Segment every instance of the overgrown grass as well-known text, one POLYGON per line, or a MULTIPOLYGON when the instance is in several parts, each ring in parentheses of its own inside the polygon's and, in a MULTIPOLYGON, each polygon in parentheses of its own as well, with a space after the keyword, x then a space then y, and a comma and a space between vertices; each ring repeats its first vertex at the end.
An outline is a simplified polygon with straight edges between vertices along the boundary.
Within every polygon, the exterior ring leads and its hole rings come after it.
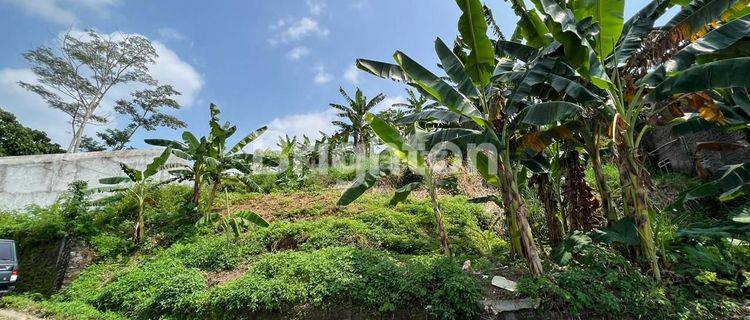
MULTIPOLYGON (((190 195, 183 186, 165 188, 147 213, 148 246, 135 247, 129 242, 132 204, 125 201, 101 209, 93 219, 102 231, 86 239, 99 255, 100 263, 88 268, 65 290, 48 301, 20 296, 4 300, 7 306, 67 320, 78 311, 85 319, 112 319, 118 316, 142 319, 166 317, 199 319, 277 316, 298 316, 305 314, 316 317, 335 314, 345 308, 367 317, 401 313, 448 318, 465 318, 478 314, 481 291, 477 282, 459 269, 463 258, 488 261, 495 256, 504 256, 507 249, 504 241, 487 229, 492 220, 480 205, 468 203, 466 197, 447 197, 441 200, 451 243, 458 255, 457 259, 443 258, 437 238, 433 213, 427 200, 410 200, 393 208, 387 207, 388 197, 368 195, 355 205, 331 213, 313 201, 300 210, 283 213, 267 228, 254 228, 251 232, 236 239, 226 235, 214 235, 194 226, 194 217, 180 205, 190 195)), ((232 193, 230 203, 236 203, 249 198, 241 193, 232 193)))
POLYGON ((42 300, 41 297, 32 295, 15 295, 13 296, 7 296, 0 300, 0 305, 5 308, 9 308, 30 313, 41 317, 58 320, 124 320, 128 318, 115 312, 101 312, 91 305, 83 302, 65 302, 42 300))
POLYGON ((291 308, 305 306, 321 307, 334 313, 339 303, 351 303, 364 310, 383 312, 393 312, 406 307, 443 318, 464 318, 477 314, 479 310, 477 301, 481 293, 474 281, 460 270, 455 262, 437 255, 413 256, 397 256, 382 251, 357 249, 350 247, 330 247, 325 249, 299 252, 291 251, 261 256, 254 262, 250 271, 241 278, 218 287, 209 294, 207 301, 212 314, 221 318, 231 318, 241 314, 250 317, 256 312, 269 311, 283 311, 291 308))
MULTIPOLYGON (((127 200, 88 212, 90 224, 75 228, 88 231, 80 238, 98 253, 99 263, 87 268, 67 289, 47 300, 38 295, 16 295, 1 300, 4 306, 58 319, 154 319, 329 318, 345 314, 367 318, 414 316, 458 319, 476 316, 481 311, 477 303, 483 296, 477 280, 458 268, 466 260, 471 260, 476 272, 496 272, 498 266, 523 266, 509 257, 507 245, 494 229, 495 218, 480 205, 469 203, 465 196, 441 196, 440 201, 454 257, 442 257, 430 201, 413 197, 394 207, 388 207, 388 197, 374 193, 365 195, 352 205, 342 208, 333 205, 339 194, 319 187, 333 182, 327 180, 303 190, 271 190, 271 194, 247 193, 239 188, 228 194, 230 207, 257 209, 273 223, 265 228, 255 227, 238 239, 195 224, 201 213, 187 205, 191 187, 179 185, 162 188, 146 209, 147 241, 138 247, 131 242, 135 205, 127 200)), ((555 310, 564 315, 605 317, 613 315, 634 318, 664 318, 727 317, 737 310, 737 301, 749 288, 750 253, 746 246, 713 237, 688 237, 678 232, 698 212, 689 212, 689 219, 673 214, 655 213, 653 221, 664 262, 674 274, 657 284, 624 258, 622 252, 602 246, 577 257, 572 265, 564 267, 548 264, 548 277, 520 280, 521 293, 542 299, 542 313, 555 310)), ((32 248, 52 253, 66 227, 62 219, 62 207, 56 205, 46 209, 37 208, 26 214, 0 214, 0 235, 21 240, 22 251, 39 258, 48 257, 32 248)), ((48 274, 39 284, 25 277, 23 281, 35 292, 51 294, 51 270, 21 264, 25 274, 48 274)), ((526 190, 527 206, 535 232, 544 233, 543 211, 531 190, 526 190)), ((688 179, 678 175, 655 176, 658 188, 684 185, 688 179)), ((605 174, 616 189, 617 172, 614 167, 605 166, 605 174)), ((354 170, 330 173, 330 178, 347 180, 354 170)), ((271 174, 260 182, 272 185, 271 174)), ((223 195, 216 202, 223 207, 223 195)), ((36 264, 37 258, 25 259, 36 264)))
POLYGON ((739 307, 744 299, 740 287, 743 283, 720 278, 716 272, 709 272, 712 268, 706 260, 686 258, 681 260, 702 264, 699 274, 691 276, 679 267, 675 276, 667 277, 658 283, 646 275, 620 255, 611 249, 595 246, 577 258, 574 264, 567 267, 554 269, 542 278, 524 278, 519 281, 519 292, 540 299, 546 304, 543 312, 557 312, 585 317, 606 317, 612 315, 621 315, 626 318, 671 319, 694 319, 698 318, 719 319, 728 318, 743 310, 739 307))

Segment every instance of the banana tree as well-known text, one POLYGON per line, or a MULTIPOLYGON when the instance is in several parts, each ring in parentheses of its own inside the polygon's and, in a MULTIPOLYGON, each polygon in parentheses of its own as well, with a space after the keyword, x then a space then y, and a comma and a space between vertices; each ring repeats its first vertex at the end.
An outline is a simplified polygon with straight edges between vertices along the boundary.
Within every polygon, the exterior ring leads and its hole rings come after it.
POLYGON ((191 132, 185 131, 182 135, 182 142, 178 141, 161 139, 146 139, 145 143, 156 146, 164 146, 173 148, 173 154, 182 159, 189 161, 191 164, 173 172, 177 177, 184 181, 193 180, 193 192, 191 198, 192 205, 196 208, 199 206, 201 197, 204 180, 208 170, 208 162, 215 163, 214 159, 209 159, 208 154, 209 143, 207 138, 202 136, 200 140, 191 132))
MULTIPOLYGON (((463 48, 459 48, 460 57, 441 40, 437 39, 435 47, 442 67, 450 80, 437 76, 400 51, 393 54, 396 64, 360 59, 356 62, 359 68, 380 77, 403 82, 417 89, 428 97, 444 106, 457 118, 468 119, 472 123, 467 123, 458 128, 446 128, 433 135, 433 140, 454 142, 461 146, 466 146, 470 143, 488 143, 496 149, 488 154, 478 153, 479 157, 486 166, 498 168, 497 173, 492 170, 478 170, 485 173, 485 180, 501 189, 503 204, 506 210, 510 224, 517 226, 517 229, 511 228, 511 237, 516 233, 520 241, 520 253, 526 258, 529 268, 534 275, 541 275, 543 270, 539 254, 528 222, 526 209, 519 191, 517 176, 519 170, 517 153, 511 149, 511 141, 519 132, 514 121, 517 110, 506 109, 504 85, 490 82, 494 68, 508 67, 502 61, 498 64, 492 43, 487 35, 487 26, 482 5, 479 0, 458 0, 457 3, 462 12, 458 25, 462 40, 466 44, 468 54, 463 48)), ((572 104, 560 108, 570 108, 572 104)))
MULTIPOLYGON (((723 119, 721 111, 713 99, 707 98, 706 91, 721 91, 733 87, 747 87, 750 83, 742 74, 750 69, 750 62, 745 51, 736 49, 742 46, 749 31, 747 10, 748 0, 703 0, 695 1, 678 12, 664 27, 654 28, 654 23, 673 4, 667 0, 654 0, 623 24, 622 2, 605 0, 562 3, 551 0, 534 1, 537 10, 544 15, 544 21, 554 42, 546 47, 536 48, 540 52, 550 52, 550 45, 557 45, 556 50, 562 50, 564 63, 581 75, 585 81, 594 85, 606 93, 606 102, 602 103, 604 114, 609 117, 607 134, 615 145, 615 155, 623 188, 623 204, 626 215, 635 217, 640 237, 641 252, 648 262, 652 273, 659 279, 659 269, 649 217, 649 210, 647 198, 648 176, 638 153, 641 140, 650 127, 646 121, 665 110, 677 113, 691 109, 698 111, 706 121, 719 121, 723 119), (599 34, 591 32, 593 23, 599 26, 599 34), (613 46, 612 39, 617 39, 613 46)), ((526 37, 527 44, 535 41, 536 37, 526 37)))
POLYGON ((237 212, 232 212, 230 206, 228 191, 224 188, 225 202, 225 213, 217 212, 212 212, 205 215, 196 223, 200 225, 208 225, 225 234, 230 234, 236 238, 245 232, 253 226, 260 227, 268 227, 269 223, 259 215, 253 212, 244 210, 237 212))
MULTIPOLYGON (((191 201, 195 208, 199 206, 204 183, 212 183, 212 188, 208 205, 210 209, 216 194, 225 180, 230 179, 237 180, 253 191, 260 188, 250 179, 253 169, 254 155, 243 150, 246 146, 266 131, 267 127, 262 127, 248 134, 230 148, 227 144, 227 140, 237 131, 236 126, 226 123, 222 125, 219 121, 220 109, 214 104, 210 104, 211 118, 209 122, 211 130, 208 136, 204 136, 199 139, 192 133, 186 130, 182 135, 182 141, 159 139, 146 139, 145 142, 151 145, 170 147, 175 156, 191 162, 179 170, 175 170, 171 172, 183 180, 193 180, 193 193, 191 201), (235 170, 239 171, 240 175, 232 173, 235 170)), ((260 163, 269 163, 265 159, 261 159, 260 163)))
MULTIPOLYGON (((503 60, 511 61, 506 68, 497 68, 494 74, 496 80, 511 84, 512 92, 509 104, 519 105, 515 108, 523 108, 523 104, 533 104, 542 101, 549 102, 548 106, 556 106, 555 101, 565 101, 575 103, 583 107, 561 126, 550 128, 545 132, 533 132, 522 140, 532 153, 540 153, 553 142, 552 138, 561 138, 567 142, 583 147, 589 156, 597 182, 596 186, 601 199, 602 209, 610 227, 618 220, 616 209, 602 169, 601 151, 603 144, 601 138, 607 125, 608 114, 602 105, 606 93, 586 81, 564 60, 564 53, 557 42, 541 48, 535 48, 518 42, 499 40, 496 46, 496 53, 503 60)), ((540 112, 553 114, 561 110, 573 111, 575 109, 565 109, 539 108, 540 112)))
POLYGON ((133 238, 135 243, 140 243, 145 236, 145 220, 144 213, 145 207, 151 196, 151 193, 160 185, 169 182, 173 180, 167 180, 160 183, 153 181, 152 177, 163 169, 172 152, 172 148, 168 147, 143 170, 139 170, 132 168, 125 164, 121 163, 120 166, 125 176, 120 176, 103 178, 98 181, 107 187, 98 188, 94 191, 101 192, 120 192, 97 201, 103 202, 121 198, 123 195, 131 197, 137 202, 137 215, 133 238))
MULTIPOLYGON (((426 152, 424 152, 427 141, 427 133, 421 130, 415 125, 413 132, 409 139, 402 136, 397 129, 382 119, 372 114, 368 113, 365 118, 374 133, 388 148, 394 155, 412 171, 423 177, 422 181, 410 183, 398 189, 389 204, 393 205, 406 199, 411 192, 419 187, 422 183, 426 183, 429 194, 442 249, 445 255, 450 256, 450 250, 448 238, 437 195, 437 189, 432 164, 426 152)), ((375 173, 367 172, 362 176, 348 189, 344 193, 338 201, 337 205, 348 205, 362 195, 365 191, 373 186, 377 178, 384 176, 390 171, 390 162, 382 161, 375 173)))
MULTIPOLYGON (((227 140, 236 132, 236 126, 226 123, 220 126, 218 124, 218 117, 219 111, 217 107, 212 109, 211 131, 209 135, 210 147, 207 149, 209 158, 217 161, 210 161, 206 176, 208 181, 213 185, 209 195, 208 208, 212 207, 217 193, 224 185, 225 181, 232 180, 242 183, 249 191, 263 191, 251 178, 255 159, 254 154, 244 152, 244 149, 247 145, 256 139, 266 131, 268 127, 264 126, 251 132, 230 148, 227 144, 227 140), (239 171, 239 175, 234 171, 239 171)), ((259 163, 266 164, 269 162, 265 159, 260 159, 259 163)))

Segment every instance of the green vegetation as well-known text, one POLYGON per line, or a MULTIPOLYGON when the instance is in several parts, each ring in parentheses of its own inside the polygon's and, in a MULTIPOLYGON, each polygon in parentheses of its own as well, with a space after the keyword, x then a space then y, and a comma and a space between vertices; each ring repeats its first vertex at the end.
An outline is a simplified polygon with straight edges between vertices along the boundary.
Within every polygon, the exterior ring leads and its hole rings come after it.
POLYGON ((478 318, 496 298, 538 298, 541 307, 527 313, 544 318, 642 318, 649 319, 742 318, 750 316, 746 298, 750 290, 750 162, 728 165, 711 174, 701 164, 697 151, 737 149, 747 144, 709 141, 696 146, 696 178, 651 168, 641 142, 651 128, 669 123, 675 135, 705 130, 745 132, 750 121, 750 84, 742 73, 750 67, 745 43, 750 32, 750 1, 697 1, 687 4, 661 28, 653 25, 676 1, 654 0, 625 22, 623 1, 555 2, 510 0, 510 4, 519 19, 516 32, 506 38, 480 0, 459 0, 458 38, 451 46, 437 38, 434 48, 443 74, 436 74, 398 50, 392 63, 359 59, 356 66, 372 75, 410 85, 409 102, 375 115, 370 112, 384 95, 368 100, 359 88, 353 99, 340 89, 348 105, 331 104, 348 123, 333 121, 339 132, 319 138, 283 136, 278 140, 279 151, 260 150, 250 154, 243 149, 265 131, 265 126, 250 133, 230 148, 227 143, 238 127, 219 123, 219 108, 211 104, 210 134, 200 139, 187 130, 180 141, 148 139, 148 143, 167 149, 142 171, 123 166, 126 177, 102 178, 104 184, 128 183, 107 201, 92 201, 83 183, 73 183, 68 194, 52 207, 0 214, 0 236, 19 240, 23 272, 28 275, 16 295, 1 299, 2 305, 56 318, 120 319, 353 318, 478 318), (65 289, 54 293, 51 284, 53 248, 70 237, 94 250, 97 259, 65 289), (489 283, 495 274, 518 279, 518 293, 502 291, 489 283), (191 187, 149 181, 159 171, 193 183, 191 187), (166 164, 172 154, 188 164, 166 164), (377 142, 385 147, 376 157, 370 154, 377 142))
POLYGON ((19 123, 14 115, 1 109, 0 107, 0 156, 16 156, 45 154, 62 153, 64 152, 59 145, 52 142, 45 132, 36 130, 26 127, 19 123))
MULTIPOLYGON (((419 313, 448 318, 459 318, 477 314, 480 309, 478 302, 481 292, 478 281, 460 270, 458 260, 441 256, 439 243, 434 236, 435 228, 429 202, 425 200, 404 203, 394 208, 384 206, 389 199, 377 196, 366 196, 362 203, 331 216, 310 220, 297 220, 287 214, 288 220, 276 220, 268 228, 257 228, 238 238, 215 235, 207 228, 175 244, 154 247, 144 244, 132 247, 132 232, 123 232, 117 237, 111 230, 88 238, 102 261, 88 268, 65 290, 45 301, 35 296, 21 296, 3 300, 7 306, 56 316, 62 319, 80 309, 94 320, 115 315, 146 319, 164 316, 201 319, 207 317, 230 318, 239 314, 251 317, 266 314, 277 314, 334 312, 342 302, 364 314, 383 314, 403 312, 420 305, 419 313)), ((479 205, 468 203, 465 197, 441 198, 447 225, 459 256, 468 259, 491 259, 501 257, 506 248, 504 241, 494 234, 480 242, 476 239, 491 219, 479 205)), ((96 213, 96 220, 105 219, 118 206, 112 205, 96 213)), ((145 228, 148 240, 161 238, 161 230, 154 228, 145 228)), ((153 199, 165 208, 172 207, 167 202, 176 200, 166 197, 153 199)), ((150 225, 157 212, 147 211, 146 225, 150 225)), ((187 187, 170 187, 173 192, 187 187)), ((184 195, 176 201, 188 201, 184 195)))

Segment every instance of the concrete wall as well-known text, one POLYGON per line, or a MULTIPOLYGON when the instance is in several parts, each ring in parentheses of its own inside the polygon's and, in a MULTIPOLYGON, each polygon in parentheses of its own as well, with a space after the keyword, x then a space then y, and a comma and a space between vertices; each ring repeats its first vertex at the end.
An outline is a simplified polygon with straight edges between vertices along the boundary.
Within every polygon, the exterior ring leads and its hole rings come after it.
MULTIPOLYGON (((696 174, 696 161, 695 157, 696 147, 700 142, 718 141, 735 143, 748 141, 742 132, 729 133, 725 132, 707 131, 681 135, 677 135, 672 132, 671 127, 659 127, 653 129, 644 139, 644 146, 654 163, 665 170, 680 172, 692 175, 696 174)), ((703 151, 698 154, 698 160, 703 168, 713 174, 725 165, 742 163, 750 161, 750 148, 742 148, 737 150, 725 151, 703 151)))
MULTIPOLYGON (((54 203, 61 194, 66 191, 71 182, 79 180, 87 181, 90 187, 101 186, 98 182, 100 178, 123 175, 118 163, 124 163, 137 169, 143 169, 156 157, 161 154, 162 150, 125 150, 123 151, 99 152, 11 157, 0 157, 0 209, 22 209, 32 204, 46 206, 54 203)), ((165 172, 160 172, 157 177, 163 179, 169 175, 165 172)), ((173 156, 169 162, 181 161, 173 156)))

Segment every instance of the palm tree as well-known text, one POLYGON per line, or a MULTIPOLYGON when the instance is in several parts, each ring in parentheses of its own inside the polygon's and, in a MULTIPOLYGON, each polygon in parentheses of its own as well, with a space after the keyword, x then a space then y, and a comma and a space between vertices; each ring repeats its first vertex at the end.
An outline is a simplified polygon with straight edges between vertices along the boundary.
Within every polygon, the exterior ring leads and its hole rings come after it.
POLYGON ((435 109, 440 105, 436 102, 431 102, 427 97, 422 94, 418 94, 412 89, 408 88, 404 90, 407 92, 407 103, 396 103, 391 106, 397 108, 405 109, 404 115, 415 115, 423 112, 423 111, 435 109))
POLYGON ((364 116, 370 111, 386 97, 383 93, 378 94, 372 99, 368 101, 366 97, 361 90, 357 87, 354 99, 351 98, 343 88, 340 88, 341 95, 345 98, 347 105, 343 105, 331 103, 330 106, 340 111, 337 116, 349 122, 335 121, 331 123, 340 128, 340 133, 344 133, 352 138, 352 143, 357 151, 363 153, 369 153, 372 135, 372 131, 364 116))

